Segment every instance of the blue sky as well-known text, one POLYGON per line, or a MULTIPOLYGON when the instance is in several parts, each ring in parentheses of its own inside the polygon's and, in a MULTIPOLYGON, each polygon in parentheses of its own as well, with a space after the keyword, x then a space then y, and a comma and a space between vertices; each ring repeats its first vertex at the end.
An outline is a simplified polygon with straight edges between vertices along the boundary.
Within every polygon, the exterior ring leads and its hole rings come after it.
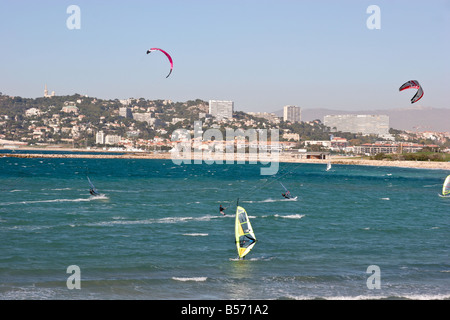
POLYGON ((414 90, 398 92, 398 87, 408 80, 419 80, 424 88, 424 97, 416 104, 440 108, 450 108, 447 96, 450 80, 450 1, 378 0, 306 1, 276 0, 210 0, 118 1, 94 0, 0 1, 0 91, 5 94, 27 97, 43 96, 44 83, 58 95, 78 93, 105 99, 123 98, 169 99, 176 101, 220 99, 235 101, 235 110, 275 112, 288 104, 309 108, 323 108, 357 110, 409 107, 414 90), (381 11, 381 30, 368 30, 366 22, 370 15, 365 11, 369 5, 378 5, 381 11), (80 6, 81 29, 69 30, 66 25, 68 5, 80 6), (169 70, 168 61, 162 53, 145 54, 150 47, 159 47, 169 52, 174 60, 174 70, 169 78, 165 78, 169 70))

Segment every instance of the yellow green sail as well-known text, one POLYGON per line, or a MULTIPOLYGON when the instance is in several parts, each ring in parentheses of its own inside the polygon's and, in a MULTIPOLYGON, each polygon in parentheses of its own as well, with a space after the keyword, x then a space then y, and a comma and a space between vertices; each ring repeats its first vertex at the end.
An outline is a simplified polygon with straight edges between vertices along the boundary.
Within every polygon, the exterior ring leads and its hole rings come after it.
POLYGON ((250 252, 254 246, 256 242, 256 238, 249 220, 247 213, 243 207, 237 206, 236 212, 235 227, 235 232, 236 244, 239 258, 242 258, 250 252))
POLYGON ((442 195, 446 196, 450 195, 450 175, 448 175, 445 180, 443 186, 442 191, 442 195))

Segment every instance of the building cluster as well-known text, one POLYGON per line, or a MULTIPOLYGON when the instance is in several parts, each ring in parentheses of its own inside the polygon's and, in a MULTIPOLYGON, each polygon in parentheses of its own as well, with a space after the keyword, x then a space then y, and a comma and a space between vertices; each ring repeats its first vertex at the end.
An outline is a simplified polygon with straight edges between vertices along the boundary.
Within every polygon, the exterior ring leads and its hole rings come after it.
POLYGON ((306 147, 317 146, 324 150, 328 150, 332 152, 339 153, 369 155, 375 155, 381 153, 391 154, 404 153, 414 153, 419 152, 426 148, 436 151, 439 149, 439 145, 433 144, 424 144, 409 142, 396 142, 388 140, 386 141, 377 141, 374 143, 365 143, 358 145, 351 146, 347 140, 347 139, 339 137, 333 137, 329 140, 320 141, 318 140, 314 140, 304 141, 304 146, 306 147))
MULTIPOLYGON (((301 122, 301 108, 297 106, 289 105, 283 107, 283 117, 278 117, 275 113, 261 112, 247 112, 247 114, 257 118, 262 118, 268 121, 273 124, 279 124, 281 121, 293 123, 297 122, 301 122)), ((209 113, 214 117, 218 119, 231 119, 234 111, 234 103, 231 101, 223 101, 209 100, 209 113)))
MULTIPOLYGON (((25 117, 30 118, 28 128, 28 133, 20 137, 21 142, 25 142, 33 140, 38 141, 45 141, 53 144, 55 141, 53 137, 54 134, 60 134, 64 137, 60 139, 62 142, 71 143, 75 139, 79 138, 81 132, 86 132, 91 134, 95 131, 92 128, 81 121, 86 117, 84 115, 80 115, 77 106, 71 102, 66 102, 62 108, 60 113, 56 113, 48 116, 43 112, 36 108, 30 108, 25 111, 25 117), (39 117, 40 121, 32 120, 37 117, 39 117)), ((50 106, 50 109, 55 108, 54 106, 50 106)))
POLYGON ((416 139, 426 140, 429 140, 434 142, 438 144, 443 144, 447 141, 450 140, 450 132, 439 132, 427 131, 421 132, 405 131, 405 133, 403 133, 399 134, 399 136, 402 140, 406 141, 410 140, 413 135, 416 139))
POLYGON ((425 147, 431 149, 435 149, 437 150, 440 146, 431 144, 427 145, 422 144, 407 142, 378 141, 377 143, 371 144, 368 143, 353 147, 355 154, 374 155, 382 153, 388 154, 407 153, 415 153, 423 150, 425 147))
MULTIPOLYGON (((183 118, 176 113, 172 101, 168 100, 162 101, 164 113, 159 109, 150 105, 145 107, 133 105, 137 99, 120 100, 120 106, 112 111, 112 118, 100 117, 95 125, 83 120, 86 116, 81 113, 78 106, 82 101, 66 101, 58 112, 46 113, 35 107, 27 108, 24 115, 29 120, 26 135, 17 133, 19 143, 34 141, 49 143, 55 143, 54 134, 60 135, 58 140, 67 143, 71 143, 88 135, 93 136, 97 147, 118 147, 130 150, 169 150, 175 148, 176 142, 166 128, 171 125, 189 129, 190 137, 178 137, 177 141, 189 141, 194 150, 228 150, 234 142, 218 139, 207 141, 197 137, 192 129, 192 118, 183 118), (158 134, 150 139, 141 139, 139 129, 135 126, 136 122, 144 123, 158 134), (135 120, 128 123, 122 119, 135 120), (164 114, 172 111, 171 115, 164 114)), ((330 140, 302 140, 300 134, 287 129, 280 129, 280 143, 260 142, 256 145, 250 141, 239 142, 241 147, 254 149, 286 151, 299 150, 323 150, 339 153, 365 154, 415 152, 422 150, 426 146, 422 143, 412 142, 421 139, 434 142, 426 147, 437 148, 450 139, 450 133, 424 132, 401 132, 395 137, 389 133, 389 117, 385 115, 325 115, 323 124, 330 129, 330 140), (336 136, 337 131, 365 135, 376 135, 380 141, 355 145, 345 138, 336 136)), ((251 117, 235 118, 234 101, 210 100, 207 106, 204 102, 198 110, 198 119, 211 128, 231 127, 240 128, 268 129, 302 122, 301 108, 294 105, 283 106, 283 116, 280 117, 273 113, 263 112, 248 112, 251 117)), ((8 120, 8 116, 0 114, 0 127, 8 120)), ((44 97, 53 98, 55 93, 49 94, 45 85, 44 97)), ((6 136, 0 134, 0 140, 6 136)), ((56 107, 50 105, 49 110, 56 107)))
MULTIPOLYGON (((152 117, 152 112, 142 112, 141 108, 138 107, 134 108, 138 111, 134 111, 129 107, 125 106, 119 108, 119 116, 123 118, 133 119, 134 120, 142 122, 146 122, 147 124, 151 126, 158 125, 162 125, 162 121, 158 118, 154 117, 152 117)), ((152 107, 148 109, 152 110, 152 107)))

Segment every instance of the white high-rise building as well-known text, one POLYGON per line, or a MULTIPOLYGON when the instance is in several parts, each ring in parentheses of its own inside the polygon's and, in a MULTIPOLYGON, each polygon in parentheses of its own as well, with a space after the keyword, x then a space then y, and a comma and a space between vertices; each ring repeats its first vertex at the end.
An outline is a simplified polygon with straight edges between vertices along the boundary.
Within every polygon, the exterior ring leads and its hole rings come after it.
POLYGON ((105 144, 105 136, 103 131, 99 131, 98 133, 97 131, 96 138, 96 144, 105 144))
POLYGON ((234 102, 232 101, 209 100, 209 112, 211 115, 219 120, 227 119, 231 119, 234 111, 234 102))
POLYGON ((301 120, 301 108, 296 106, 288 105, 286 106, 284 106, 283 115, 283 120, 286 122, 300 122, 301 120))
POLYGON ((328 115, 324 116, 324 124, 334 130, 345 132, 358 133, 365 134, 388 135, 390 126, 389 125, 389 116, 385 115, 361 115, 350 114, 346 115, 328 115))

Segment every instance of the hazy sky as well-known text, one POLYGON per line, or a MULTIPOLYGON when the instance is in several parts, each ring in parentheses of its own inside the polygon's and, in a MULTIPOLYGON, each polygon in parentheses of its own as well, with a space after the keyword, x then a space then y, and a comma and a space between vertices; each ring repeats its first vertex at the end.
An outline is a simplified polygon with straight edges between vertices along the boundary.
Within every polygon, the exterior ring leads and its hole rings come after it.
POLYGON ((419 80, 426 92, 417 105, 449 109, 450 67, 450 1, 378 0, 329 1, 259 0, 194 0, 128 1, 94 0, 0 1, 0 91, 6 94, 33 98, 43 95, 44 84, 58 95, 84 94, 105 99, 123 98, 170 99, 177 102, 198 99, 234 100, 236 110, 253 111, 275 111, 288 104, 309 108, 324 108, 356 110, 408 107, 415 90, 397 91, 406 80, 419 80), (80 29, 69 29, 65 21, 72 16, 66 12, 70 4, 80 7, 80 29), (371 4, 380 7, 380 29, 368 29, 366 22, 373 13, 365 12, 371 4), (169 70, 169 63, 162 53, 156 52, 146 55, 146 49, 157 46, 169 52, 174 60, 174 70, 169 78, 165 78, 169 70))

